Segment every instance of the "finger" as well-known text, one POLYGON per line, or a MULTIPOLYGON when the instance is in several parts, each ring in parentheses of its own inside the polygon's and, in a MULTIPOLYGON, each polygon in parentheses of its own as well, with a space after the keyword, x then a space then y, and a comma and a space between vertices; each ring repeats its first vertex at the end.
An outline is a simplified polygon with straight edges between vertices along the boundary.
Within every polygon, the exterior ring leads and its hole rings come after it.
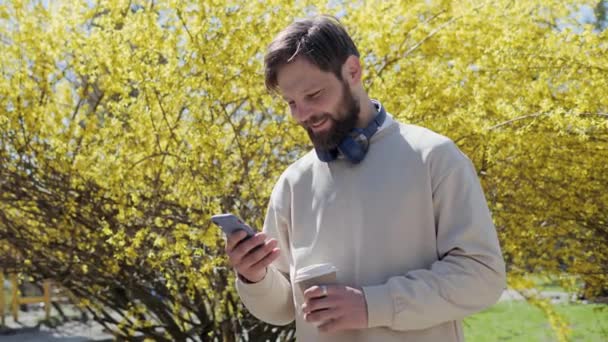
POLYGON ((336 306, 335 300, 331 299, 328 295, 327 297, 323 297, 313 298, 305 302, 302 306, 302 311, 305 315, 315 311, 331 308, 336 306))
POLYGON ((226 249, 226 253, 231 253, 237 245, 241 242, 247 237, 247 233, 246 232, 242 230, 238 230, 230 235, 231 236, 227 236, 226 249))
POLYGON ((250 270, 254 272, 256 272, 267 267, 277 259, 280 255, 280 249, 278 248, 274 248, 268 255, 257 263, 251 266, 250 265, 250 270))
POLYGON ((266 237, 265 233, 259 233, 254 236, 243 240, 239 243, 228 253, 231 258, 237 264, 241 262, 241 259, 253 249, 260 245, 264 244, 266 237))
POLYGON ((257 249, 255 248, 245 255, 237 267, 244 268, 248 268, 257 263, 268 256, 276 247, 279 241, 272 239, 267 241, 259 247, 257 249))
MULTIPOLYGON (((313 286, 312 286, 304 291, 304 297, 305 301, 315 298, 323 297, 324 295, 322 286, 317 285, 313 286)), ((329 296, 336 293, 336 286, 332 285, 322 285, 326 287, 327 291, 327 296, 329 296)))
POLYGON ((339 311, 334 308, 318 310, 305 315, 304 320, 310 323, 319 322, 324 322, 324 323, 328 321, 337 319, 341 316, 339 311))

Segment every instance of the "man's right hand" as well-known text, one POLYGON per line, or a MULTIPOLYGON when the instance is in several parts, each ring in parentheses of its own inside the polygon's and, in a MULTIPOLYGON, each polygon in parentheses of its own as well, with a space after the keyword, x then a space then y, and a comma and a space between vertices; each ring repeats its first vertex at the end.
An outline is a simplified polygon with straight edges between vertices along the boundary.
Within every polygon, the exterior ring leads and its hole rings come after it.
POLYGON ((276 247, 278 243, 276 239, 270 239, 266 241, 267 237, 265 233, 258 233, 253 237, 246 239, 247 235, 245 231, 240 230, 227 237, 226 251, 229 258, 230 265, 235 268, 238 274, 250 282, 255 283, 260 281, 266 276, 267 267, 279 257, 280 249, 276 247))

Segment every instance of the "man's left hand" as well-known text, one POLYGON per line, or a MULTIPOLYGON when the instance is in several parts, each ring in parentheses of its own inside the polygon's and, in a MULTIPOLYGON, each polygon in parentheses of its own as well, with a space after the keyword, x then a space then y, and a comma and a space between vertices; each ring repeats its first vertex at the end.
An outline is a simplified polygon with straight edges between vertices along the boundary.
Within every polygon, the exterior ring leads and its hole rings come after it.
POLYGON ((304 293, 304 298, 305 302, 302 306, 302 310, 306 321, 312 323, 323 323, 317 327, 322 332, 337 332, 346 330, 367 328, 368 323, 367 310, 367 304, 362 289, 338 285, 324 285, 322 286, 313 286, 307 289, 304 293), (323 286, 327 289, 327 295, 323 297, 323 286))

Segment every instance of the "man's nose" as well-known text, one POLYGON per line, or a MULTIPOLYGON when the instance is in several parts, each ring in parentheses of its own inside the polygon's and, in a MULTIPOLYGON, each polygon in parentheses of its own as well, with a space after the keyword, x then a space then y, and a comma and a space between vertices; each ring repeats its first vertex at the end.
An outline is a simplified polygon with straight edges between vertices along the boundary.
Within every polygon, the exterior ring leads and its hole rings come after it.
POLYGON ((296 113, 296 119, 300 124, 304 124, 314 116, 314 112, 313 107, 307 104, 299 104, 296 108, 295 115, 296 113))

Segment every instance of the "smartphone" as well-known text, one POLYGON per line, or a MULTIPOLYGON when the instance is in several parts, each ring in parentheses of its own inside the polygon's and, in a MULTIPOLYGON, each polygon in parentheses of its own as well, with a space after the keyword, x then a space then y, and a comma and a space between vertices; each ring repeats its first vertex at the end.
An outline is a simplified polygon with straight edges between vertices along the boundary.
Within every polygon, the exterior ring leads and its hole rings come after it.
POLYGON ((245 223, 241 219, 234 215, 229 213, 225 213, 212 216, 212 222, 219 226, 222 230, 227 236, 239 230, 244 230, 247 234, 247 238, 251 237, 255 235, 255 231, 251 227, 245 223))

